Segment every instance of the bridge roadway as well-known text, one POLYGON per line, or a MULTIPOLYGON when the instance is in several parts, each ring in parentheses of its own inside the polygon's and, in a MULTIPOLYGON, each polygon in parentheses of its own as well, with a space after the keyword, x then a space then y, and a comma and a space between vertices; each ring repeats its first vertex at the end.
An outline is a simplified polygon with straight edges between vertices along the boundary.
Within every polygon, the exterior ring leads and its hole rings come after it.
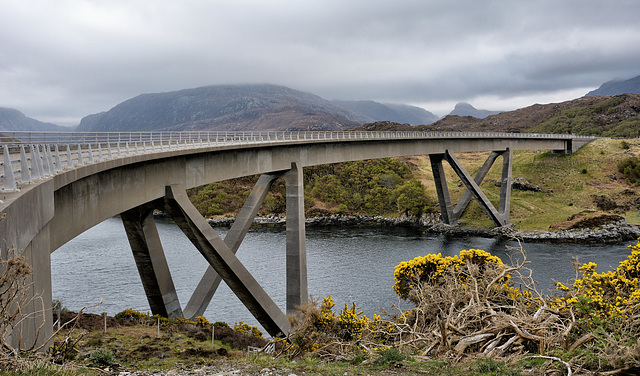
POLYGON ((234 255, 273 182, 281 176, 286 182, 286 228, 287 312, 293 312, 296 306, 307 302, 306 259, 302 170, 306 166, 390 157, 429 155, 434 173, 443 220, 454 224, 470 200, 474 197, 498 226, 508 223, 511 177, 511 153, 516 150, 550 150, 568 154, 594 139, 569 135, 414 132, 254 132, 232 133, 204 132, 164 133, 4 133, 1 142, 4 154, 0 179, 3 185, 0 228, 2 256, 5 260, 10 249, 18 250, 30 262, 33 272, 26 281, 28 302, 24 303, 19 318, 6 336, 11 346, 26 348, 47 342, 52 332, 50 253, 81 233, 110 217, 121 215, 152 312, 168 316, 194 317, 204 312, 220 280, 224 280, 272 336, 287 334, 291 328, 286 317, 234 255), (196 246, 210 266, 183 311, 176 293, 152 216, 153 209, 161 209, 168 213, 196 246), (185 189, 253 174, 262 174, 225 240, 221 239, 189 202, 185 189), (503 181, 499 208, 495 209, 478 186, 498 156, 503 158, 503 181), (469 190, 454 209, 450 203, 442 161, 450 163, 469 190), (492 153, 473 179, 458 162, 453 153, 491 151, 492 153))

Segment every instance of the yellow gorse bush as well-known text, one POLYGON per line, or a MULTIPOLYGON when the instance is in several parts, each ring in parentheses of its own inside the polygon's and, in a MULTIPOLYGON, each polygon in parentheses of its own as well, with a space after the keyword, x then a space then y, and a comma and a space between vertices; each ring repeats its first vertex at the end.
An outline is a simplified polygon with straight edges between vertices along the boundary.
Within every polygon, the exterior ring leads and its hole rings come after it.
POLYGON ((403 300, 412 300, 411 294, 415 293, 416 283, 438 284, 440 278, 447 273, 454 272, 468 263, 474 264, 482 268, 487 264, 493 264, 499 267, 504 267, 503 263, 501 259, 483 250, 475 249, 463 250, 458 255, 443 257, 440 253, 417 257, 410 261, 402 262, 395 267, 394 276, 395 283, 393 289, 403 300))
POLYGON ((347 340, 354 339, 361 337, 363 330, 368 327, 371 321, 366 315, 362 315, 362 311, 357 311, 355 301, 350 309, 346 303, 340 315, 337 316, 337 321, 342 333, 342 337, 347 340))
POLYGON ((598 323, 608 319, 623 319, 640 304, 640 241, 636 244, 628 247, 631 251, 627 259, 620 262, 617 269, 601 273, 595 271, 598 264, 591 262, 579 266, 580 278, 576 279, 570 287, 558 282, 555 289, 562 292, 562 296, 550 299, 550 306, 562 309, 574 308, 583 321, 598 323))
POLYGON ((263 334, 263 332, 259 330, 256 326, 251 326, 247 324, 242 321, 234 323, 234 330, 239 333, 241 334, 250 335, 254 337, 264 339, 263 334))

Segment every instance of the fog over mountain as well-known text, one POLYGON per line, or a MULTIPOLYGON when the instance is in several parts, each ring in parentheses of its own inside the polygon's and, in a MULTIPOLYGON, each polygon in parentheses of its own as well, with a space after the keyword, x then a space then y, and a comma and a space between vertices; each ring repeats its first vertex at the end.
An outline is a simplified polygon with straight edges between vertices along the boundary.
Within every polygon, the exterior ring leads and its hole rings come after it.
POLYGON ((350 101, 342 100, 333 100, 332 103, 368 117, 373 121, 391 121, 399 123, 405 123, 413 125, 422 125, 431 124, 440 118, 429 111, 419 107, 402 104, 397 104, 381 103, 369 100, 350 101))
POLYGON ((477 109, 469 103, 461 102, 456 104, 455 108, 448 114, 450 115, 465 116, 469 116, 481 119, 491 115, 498 114, 504 111, 493 111, 489 110, 477 109))
POLYGON ((613 80, 603 83, 598 89, 588 92, 585 96, 602 96, 624 94, 629 93, 640 94, 640 75, 633 78, 625 80, 613 80))
POLYGON ((71 131, 71 128, 63 127, 50 123, 46 123, 27 117, 21 112, 15 109, 0 107, 0 131, 49 131, 66 132, 71 131))

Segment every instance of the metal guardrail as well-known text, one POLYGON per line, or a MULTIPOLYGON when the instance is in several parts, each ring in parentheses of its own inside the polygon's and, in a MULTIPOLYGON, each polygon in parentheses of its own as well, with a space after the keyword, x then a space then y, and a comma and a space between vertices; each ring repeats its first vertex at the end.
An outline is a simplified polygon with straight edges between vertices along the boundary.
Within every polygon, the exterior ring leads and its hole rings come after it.
POLYGON ((38 179, 51 176, 62 171, 105 160, 131 156, 176 150, 195 149, 216 146, 286 142, 316 141, 402 139, 457 138, 510 138, 591 139, 596 137, 580 137, 573 135, 561 135, 467 132, 370 132, 366 131, 312 132, 270 132, 92 132, 88 133, 70 132, 0 132, 0 143, 3 149, 3 159, 0 163, 0 190, 12 191, 17 189, 17 183, 26 183, 38 179))

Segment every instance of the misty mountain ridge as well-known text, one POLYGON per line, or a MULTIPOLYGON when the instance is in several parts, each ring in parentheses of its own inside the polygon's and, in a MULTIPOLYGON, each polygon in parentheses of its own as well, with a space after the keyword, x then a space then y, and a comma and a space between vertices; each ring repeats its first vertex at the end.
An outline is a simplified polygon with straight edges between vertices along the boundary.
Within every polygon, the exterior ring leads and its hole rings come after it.
POLYGON ((26 116, 21 112, 15 109, 0 107, 0 131, 38 131, 45 132, 43 131, 60 132, 68 132, 73 129, 56 125, 55 124, 42 122, 26 116))
POLYGON ((623 94, 630 93, 636 94, 640 94, 640 75, 633 78, 625 80, 613 80, 603 83, 598 89, 588 92, 585 96, 606 96, 623 94))
POLYGON ((431 124, 440 118, 429 111, 419 107, 402 104, 381 103, 369 100, 347 101, 349 100, 333 100, 332 103, 339 106, 364 116, 368 117, 370 122, 377 121, 390 121, 404 124, 419 125, 431 124))
POLYGON ((188 131, 211 130, 215 131, 272 130, 288 131, 308 130, 321 131, 346 129, 368 121, 366 117, 335 105, 315 95, 295 90, 283 86, 265 85, 228 85, 210 86, 163 93, 143 94, 122 102, 106 112, 90 115, 82 119, 77 131, 188 131))
POLYGON ((494 111, 481 109, 477 109, 469 103, 461 102, 456 104, 453 110, 448 115, 462 116, 460 117, 469 116, 481 119, 485 118, 488 116, 498 114, 504 111, 494 111))

